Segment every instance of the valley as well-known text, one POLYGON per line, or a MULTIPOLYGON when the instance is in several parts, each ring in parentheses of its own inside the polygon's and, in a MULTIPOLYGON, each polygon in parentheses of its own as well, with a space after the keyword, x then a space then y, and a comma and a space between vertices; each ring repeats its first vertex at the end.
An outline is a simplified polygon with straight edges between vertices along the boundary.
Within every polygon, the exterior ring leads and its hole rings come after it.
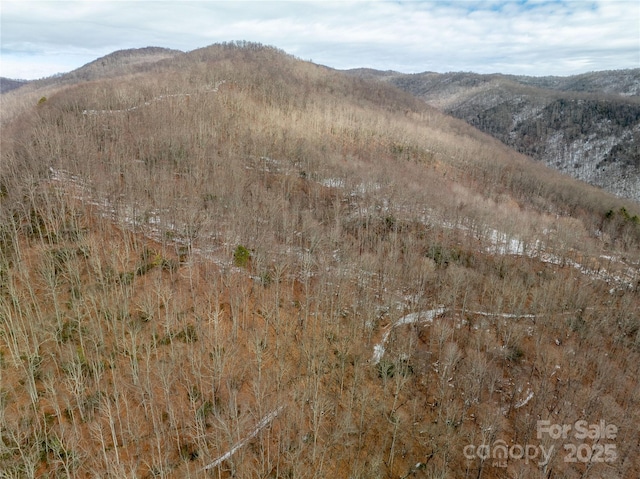
POLYGON ((473 73, 439 73, 404 74, 361 69, 347 72, 352 75, 391 83, 415 95, 440 110, 462 119, 513 148, 579 180, 598 186, 619 196, 640 201, 640 158, 637 147, 640 130, 640 69, 596 72, 568 77, 533 77, 502 75, 481 75, 473 73))

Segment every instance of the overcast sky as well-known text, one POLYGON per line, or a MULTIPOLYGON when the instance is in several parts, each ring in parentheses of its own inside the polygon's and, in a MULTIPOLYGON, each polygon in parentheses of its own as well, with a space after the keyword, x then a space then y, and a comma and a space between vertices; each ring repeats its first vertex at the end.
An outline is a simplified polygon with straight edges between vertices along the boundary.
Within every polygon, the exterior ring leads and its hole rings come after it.
POLYGON ((32 79, 72 70, 118 49, 158 46, 188 51, 222 41, 247 40, 275 46, 300 58, 340 69, 364 67, 405 72, 452 71, 496 72, 535 75, 567 75, 589 71, 640 67, 640 0, 520 0, 452 0, 347 2, 343 1, 146 1, 12 1, 0 0, 1 34, 0 76, 32 79))

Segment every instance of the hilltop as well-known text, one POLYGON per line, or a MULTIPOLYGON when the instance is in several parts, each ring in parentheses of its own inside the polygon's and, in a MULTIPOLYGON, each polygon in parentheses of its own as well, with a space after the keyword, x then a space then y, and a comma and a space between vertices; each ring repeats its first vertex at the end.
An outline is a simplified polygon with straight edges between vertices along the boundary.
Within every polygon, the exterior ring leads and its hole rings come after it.
POLYGON ((591 474, 621 479, 638 476, 640 328, 640 206, 550 169, 392 85, 351 76, 258 44, 237 41, 169 56, 119 74, 117 66, 92 79, 28 86, 6 94, 12 108, 3 110, 0 192, 0 468, 8 477, 387 477, 498 478, 579 477, 591 474), (615 438, 558 440, 543 432, 538 438, 539 419, 562 425, 606 423, 616 428, 615 438), (582 459, 568 462, 565 444, 573 444, 582 459), (517 455, 519 445, 536 452, 536 460, 517 455), (513 453, 505 461, 495 454, 501 444, 513 453))
POLYGON ((156 47, 147 47, 143 48, 119 50, 99 58, 77 69, 65 74, 59 76, 55 81, 60 82, 88 81, 100 78, 121 76, 128 74, 147 71, 154 68, 156 64, 162 60, 173 58, 184 53, 178 50, 156 47))
POLYGON ((408 91, 441 110, 463 120, 498 139, 513 148, 571 176, 603 188, 617 195, 640 202, 640 155, 637 147, 640 136, 640 69, 596 72, 566 77, 532 77, 495 74, 485 75, 470 73, 439 73, 404 74, 361 69, 348 72, 353 75, 388 82, 408 91))

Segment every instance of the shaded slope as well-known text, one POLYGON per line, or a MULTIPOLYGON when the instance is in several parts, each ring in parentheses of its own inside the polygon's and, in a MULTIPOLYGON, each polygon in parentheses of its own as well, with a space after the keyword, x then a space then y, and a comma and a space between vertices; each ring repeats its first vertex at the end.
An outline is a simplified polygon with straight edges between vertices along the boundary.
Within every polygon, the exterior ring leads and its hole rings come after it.
POLYGON ((4 93, 21 87, 28 83, 26 80, 19 80, 11 79, 3 77, 0 77, 0 93, 4 93))
MULTIPOLYGON (((512 147, 574 177, 606 189, 620 196, 640 201, 640 172, 637 147, 640 130, 640 70, 626 70, 613 72, 597 72, 571 77, 521 77, 501 75, 482 75, 471 73, 424 74, 406 75, 389 72, 374 75, 418 96, 433 106, 464 120, 497 138, 512 147)), ((351 74, 372 76, 357 70, 351 74)))

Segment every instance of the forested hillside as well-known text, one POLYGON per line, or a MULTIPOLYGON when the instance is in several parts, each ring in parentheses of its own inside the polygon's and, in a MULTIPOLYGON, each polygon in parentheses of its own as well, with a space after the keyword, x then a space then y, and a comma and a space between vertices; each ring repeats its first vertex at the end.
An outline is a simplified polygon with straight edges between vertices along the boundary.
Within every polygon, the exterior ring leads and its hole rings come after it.
POLYGON ((389 84, 360 79, 292 57, 274 48, 243 42, 217 45, 145 64, 144 68, 85 81, 53 83, 5 94, 0 171, 0 469, 2 477, 253 477, 627 478, 640 476, 640 370, 640 206, 559 174, 389 84), (572 427, 569 437, 555 436, 555 425, 572 427), (591 436, 575 435, 588 425, 591 436))
POLYGON ((567 174, 607 190, 619 196, 640 201, 640 87, 640 69, 598 72, 568 77, 531 77, 466 73, 429 73, 406 75, 395 72, 376 72, 369 70, 352 70, 350 74, 389 82, 424 99, 427 103, 464 120, 515 149, 567 174))

